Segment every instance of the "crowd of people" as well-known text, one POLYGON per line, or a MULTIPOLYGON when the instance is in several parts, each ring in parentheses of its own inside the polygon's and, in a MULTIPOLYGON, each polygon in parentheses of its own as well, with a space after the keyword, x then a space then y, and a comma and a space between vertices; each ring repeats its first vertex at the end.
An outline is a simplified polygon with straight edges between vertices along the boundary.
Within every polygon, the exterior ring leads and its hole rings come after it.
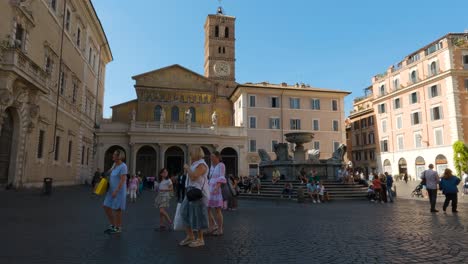
MULTIPOLYGON (((232 210, 237 209, 237 197, 241 191, 248 192, 256 191, 260 193, 262 176, 236 178, 232 175, 226 176, 226 168, 221 159, 220 153, 216 151, 211 154, 211 167, 208 166, 204 159, 204 151, 200 148, 194 148, 190 150, 191 165, 184 164, 184 173, 176 177, 170 177, 167 168, 162 168, 154 184, 154 189, 157 193, 154 204, 159 210, 159 226, 155 229, 159 231, 173 230, 175 221, 179 218, 181 229, 185 230, 186 237, 178 244, 182 246, 200 247, 205 245, 204 234, 209 235, 221 236, 224 232, 224 226, 223 209, 232 210), (171 205, 171 198, 176 194, 178 203, 174 222, 167 210, 171 205)), ((108 171, 109 186, 103 202, 104 211, 110 224, 104 233, 113 234, 120 233, 122 229, 122 213, 126 208, 127 195, 131 202, 135 202, 143 181, 139 175, 133 175, 129 178, 127 166, 124 162, 125 156, 124 151, 116 150, 113 154, 113 167, 108 171)), ((460 178, 453 176, 451 169, 446 169, 441 179, 437 172, 433 170, 434 166, 430 164, 429 169, 424 171, 421 176, 422 181, 428 193, 431 212, 439 212, 435 209, 438 188, 446 197, 443 207, 444 213, 451 202, 453 213, 457 213, 457 195, 460 178)), ((394 201, 393 178, 389 173, 382 173, 376 176, 369 177, 368 198, 371 202, 385 203, 394 201)), ((297 177, 306 188, 306 195, 315 203, 322 203, 331 199, 316 170, 311 170, 308 174, 303 168, 297 177)), ((281 197, 291 197, 294 191, 291 182, 285 182, 281 197)), ((342 182, 346 183, 356 180, 348 174, 342 173, 342 182)), ((93 179, 93 186, 104 176, 98 170, 93 179)), ((464 185, 468 190, 468 174, 464 174, 464 185)), ((279 181, 276 176, 272 180, 274 185, 279 181)), ((278 175, 280 171, 274 171, 274 175, 278 175)))
MULTIPOLYGON (((170 177, 167 168, 160 169, 159 176, 154 182, 154 189, 157 193, 154 203, 155 207, 159 209, 159 226, 154 229, 160 231, 166 231, 173 230, 175 218, 179 217, 182 226, 187 236, 178 244, 182 246, 196 247, 205 246, 204 234, 219 236, 223 235, 224 229, 223 209, 230 210, 237 210, 237 196, 239 192, 239 180, 231 175, 226 176, 226 168, 222 162, 220 153, 216 151, 211 154, 211 167, 208 166, 204 159, 204 151, 200 148, 194 148, 190 150, 191 165, 184 165, 184 173, 176 177, 170 177), (177 196, 178 206, 174 219, 168 214, 168 209, 171 205, 172 196, 177 196)), ((128 176, 128 169, 124 162, 125 158, 124 152, 118 150, 113 153, 113 165, 109 172, 109 187, 104 199, 103 208, 110 224, 104 233, 111 234, 122 233, 122 213, 126 208, 127 195, 131 202, 135 202, 138 192, 138 188, 143 181, 136 175, 128 176)), ((93 180, 93 186, 103 178, 103 174, 97 171, 93 180)), ((252 187, 260 191, 260 180, 253 182, 252 187)))

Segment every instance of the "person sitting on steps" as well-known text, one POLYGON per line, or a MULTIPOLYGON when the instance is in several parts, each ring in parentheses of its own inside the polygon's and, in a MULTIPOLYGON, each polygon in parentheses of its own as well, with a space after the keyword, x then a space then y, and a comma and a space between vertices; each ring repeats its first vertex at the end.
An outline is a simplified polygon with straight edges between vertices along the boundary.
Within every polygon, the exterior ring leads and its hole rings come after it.
POLYGON ((293 190, 292 184, 288 182, 289 183, 285 183, 281 196, 282 199, 284 195, 287 195, 291 200, 291 197, 293 190))

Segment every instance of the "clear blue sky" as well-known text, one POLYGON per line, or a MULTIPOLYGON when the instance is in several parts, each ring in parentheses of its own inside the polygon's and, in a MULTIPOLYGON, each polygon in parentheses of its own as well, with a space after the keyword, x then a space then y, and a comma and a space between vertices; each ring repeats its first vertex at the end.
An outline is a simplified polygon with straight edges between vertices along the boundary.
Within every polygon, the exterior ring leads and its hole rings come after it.
MULTIPOLYGON (((436 0, 351 1, 341 0, 316 1, 306 0, 224 0, 222 4, 227 15, 237 16, 236 31, 236 79, 238 83, 268 81, 272 83, 286 82, 290 83, 303 82, 316 87, 330 88, 353 91, 346 99, 346 115, 351 108, 353 98, 362 95, 363 89, 369 85, 372 76, 386 70, 390 65, 399 61, 405 56, 449 32, 462 32, 468 28, 468 0, 454 0, 447 2, 436 0)), ((114 58, 107 68, 104 116, 108 118, 111 114, 110 106, 136 98, 131 76, 174 64, 179 64, 203 75, 204 49, 204 32, 203 27, 207 14, 214 14, 220 2, 215 0, 92 0, 108 37, 114 58)))

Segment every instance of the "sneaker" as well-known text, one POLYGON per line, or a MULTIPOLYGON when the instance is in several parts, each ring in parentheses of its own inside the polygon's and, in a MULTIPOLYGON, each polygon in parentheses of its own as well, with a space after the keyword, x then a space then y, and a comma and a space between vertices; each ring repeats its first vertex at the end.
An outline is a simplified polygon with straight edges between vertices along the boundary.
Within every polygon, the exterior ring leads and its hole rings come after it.
POLYGON ((454 214, 458 213, 458 210, 452 210, 452 213, 456 213, 454 214))
POLYGON ((103 232, 107 234, 108 233, 109 233, 114 229, 116 228, 112 225, 111 225, 103 232))
POLYGON ((369 201, 374 202, 376 201, 372 199, 369 201))
POLYGON ((115 227, 110 231, 109 230, 108 234, 117 234, 121 233, 121 228, 115 227))
POLYGON ((319 200, 317 200, 317 203, 321 203, 321 201, 319 200))
POLYGON ((314 199, 313 201, 314 205, 316 202, 314 199))
POLYGON ((191 242, 188 246, 192 248, 200 247, 205 245, 204 240, 197 240, 199 239, 196 240, 191 242))
POLYGON ((186 246, 190 244, 196 240, 189 238, 187 238, 185 239, 180 242, 179 243, 180 246, 186 246))
POLYGON ((429 212, 436 213, 440 211, 437 210, 432 210, 429 212))

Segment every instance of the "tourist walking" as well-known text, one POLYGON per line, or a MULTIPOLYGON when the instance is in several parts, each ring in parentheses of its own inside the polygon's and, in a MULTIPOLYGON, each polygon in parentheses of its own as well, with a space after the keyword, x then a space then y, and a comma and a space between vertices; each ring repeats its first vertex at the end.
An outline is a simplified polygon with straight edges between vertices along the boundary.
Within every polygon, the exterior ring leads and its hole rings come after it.
POLYGON ((184 164, 184 169, 188 176, 187 192, 185 198, 180 207, 182 221, 186 229, 186 237, 178 244, 182 246, 197 247, 204 246, 205 244, 203 236, 203 232, 207 229, 209 224, 207 207, 209 198, 209 191, 207 175, 208 175, 208 167, 203 158, 204 157, 204 153, 202 149, 198 147, 190 149, 190 157, 192 162, 191 166, 184 164), (198 237, 196 240, 194 235, 193 230, 198 230, 198 237))
POLYGON ((429 169, 425 170, 422 174, 421 177, 425 182, 426 189, 428 193, 430 204, 430 212, 431 212, 435 213, 439 211, 435 209, 435 208, 437 197, 437 186, 439 183, 439 176, 437 172, 433 170, 434 166, 433 164, 429 164, 429 169))
POLYGON ((210 194, 208 202, 209 228, 207 234, 219 235, 223 235, 223 218, 222 209, 224 205, 224 201, 223 197, 222 186, 225 186, 226 191, 229 192, 229 195, 223 195, 228 197, 224 200, 228 201, 230 197, 230 192, 229 188, 226 184, 225 171, 226 171, 224 163, 221 161, 221 157, 220 152, 216 151, 211 154, 211 166, 209 175, 209 190, 210 194))
POLYGON ((393 181, 393 177, 387 172, 384 173, 384 174, 386 177, 386 181, 387 197, 390 202, 393 203, 394 200, 393 195, 392 189, 394 180, 393 181))
POLYGON ((166 210, 166 209, 170 207, 170 202, 173 192, 173 184, 171 180, 168 176, 168 171, 165 167, 159 171, 158 186, 158 193, 155 199, 155 206, 159 209, 160 223, 159 228, 155 228, 155 230, 163 231, 172 229, 172 221, 169 215, 166 210), (166 222, 166 225, 163 223, 166 222))
POLYGON ((113 154, 112 158, 114 163, 111 169, 110 177, 109 182, 109 188, 105 197, 103 205, 104 210, 110 224, 109 228, 105 230, 105 233, 111 234, 120 233, 122 229, 122 212, 126 207, 126 181, 127 177, 126 175, 128 170, 126 164, 122 161, 125 160, 125 153, 120 150, 116 150, 113 154))
POLYGON ((139 179, 135 176, 137 175, 133 174, 129 181, 129 187, 130 201, 134 203, 135 202, 136 202, 137 195, 137 191, 139 182, 139 179))
MULTIPOLYGON (((382 204, 383 203, 382 196, 382 183, 377 175, 373 180, 372 182, 373 188, 375 195, 375 199, 378 203, 379 200, 382 204)), ((381 175, 383 175, 382 173, 381 175)))
POLYGON ((443 176, 440 182, 440 188, 445 196, 445 201, 443 205, 443 208, 444 214, 451 200, 452 206, 452 211, 453 213, 457 213, 458 192, 458 185, 461 181, 458 177, 454 176, 453 175, 451 170, 447 168, 444 172, 443 176))

